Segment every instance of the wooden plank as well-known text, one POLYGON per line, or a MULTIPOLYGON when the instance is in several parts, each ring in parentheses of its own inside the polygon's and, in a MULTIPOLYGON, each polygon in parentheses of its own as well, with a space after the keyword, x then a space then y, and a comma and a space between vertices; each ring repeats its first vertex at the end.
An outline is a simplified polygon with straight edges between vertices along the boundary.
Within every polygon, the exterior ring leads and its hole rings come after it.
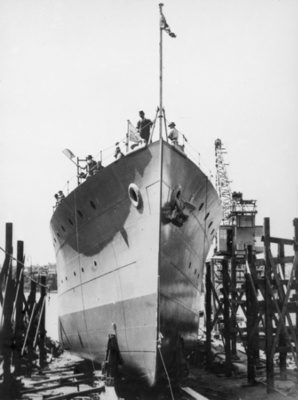
POLYGON ((209 400, 209 399, 203 396, 192 389, 188 387, 181 387, 181 388, 184 392, 188 394, 192 397, 197 400, 209 400))
MULTIPOLYGON (((282 243, 286 245, 292 245, 294 244, 294 240, 289 239, 279 238, 269 236, 268 239, 268 243, 275 243, 277 244, 282 243)), ((262 236, 261 240, 264 242, 265 240, 265 236, 262 236)))
POLYGON ((74 397, 81 397, 84 395, 95 393, 101 393, 105 390, 105 386, 103 383, 103 385, 93 389, 90 389, 82 391, 78 391, 67 394, 64 394, 56 396, 48 397, 47 400, 59 400, 70 399, 74 397))
MULTIPOLYGON (((75 381, 69 382, 63 382, 51 385, 50 385, 39 387, 30 388, 22 391, 21 393, 22 395, 32 393, 37 393, 42 391, 46 391, 58 388, 62 388, 64 386, 78 386, 83 383, 93 382, 94 381, 94 377, 90 378, 87 378, 75 381)), ((79 392, 77 391, 76 393, 78 394, 79 392)))
POLYGON ((36 386, 57 381, 66 381, 70 379, 76 378, 80 378, 86 376, 86 374, 84 373, 80 373, 78 374, 62 375, 58 377, 54 378, 50 378, 48 379, 42 380, 35 382, 32 383, 32 386, 36 386))

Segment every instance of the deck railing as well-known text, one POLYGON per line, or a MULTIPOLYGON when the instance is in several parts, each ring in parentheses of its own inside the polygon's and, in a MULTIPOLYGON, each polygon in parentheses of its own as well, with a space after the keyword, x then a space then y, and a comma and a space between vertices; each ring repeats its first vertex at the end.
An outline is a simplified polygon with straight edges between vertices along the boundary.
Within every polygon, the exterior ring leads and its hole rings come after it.
MULTIPOLYGON (((141 142, 131 150, 131 145, 135 144, 129 140, 129 133, 126 136, 120 140, 114 145, 100 151, 92 157, 95 162, 101 162, 102 167, 105 167, 111 164, 117 160, 115 153, 116 147, 119 147, 121 152, 124 156, 146 146, 145 142, 141 142)), ((185 136, 180 132, 178 131, 179 136, 178 141, 179 145, 177 146, 178 150, 183 151, 188 159, 189 159, 203 171, 210 181, 212 179, 212 175, 211 171, 202 160, 201 155, 189 142, 185 136)), ((73 163, 77 165, 74 175, 70 178, 59 192, 61 197, 61 192, 66 196, 76 188, 80 184, 84 182, 89 177, 86 170, 87 158, 82 159, 77 157, 75 162, 73 158, 73 163)), ((61 198, 57 198, 57 203, 53 206, 54 210, 61 200, 61 198)), ((93 172, 95 173, 99 172, 96 167, 93 172)), ((171 144, 170 140, 167 141, 171 144)))

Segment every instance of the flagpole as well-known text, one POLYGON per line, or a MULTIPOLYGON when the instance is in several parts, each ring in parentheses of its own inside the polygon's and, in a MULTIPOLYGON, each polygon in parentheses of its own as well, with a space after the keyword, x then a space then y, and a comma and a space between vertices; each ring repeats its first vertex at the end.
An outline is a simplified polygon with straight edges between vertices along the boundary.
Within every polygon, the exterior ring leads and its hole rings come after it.
MULTIPOLYGON (((159 134, 161 140, 162 138, 162 127, 163 107, 163 61, 162 34, 162 26, 160 23, 160 104, 159 108, 160 112, 159 119, 159 134)), ((162 9, 163 5, 161 2, 159 5, 160 11, 161 16, 162 14, 162 9)))

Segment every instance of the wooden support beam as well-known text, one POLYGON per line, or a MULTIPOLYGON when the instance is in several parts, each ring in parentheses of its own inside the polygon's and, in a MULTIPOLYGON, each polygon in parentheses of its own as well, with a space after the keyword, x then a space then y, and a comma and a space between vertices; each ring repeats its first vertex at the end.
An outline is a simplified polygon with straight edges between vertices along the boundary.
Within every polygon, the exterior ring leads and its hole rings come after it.
POLYGON ((206 323, 206 352, 207 356, 206 359, 207 367, 210 367, 211 357, 210 358, 211 352, 211 334, 212 328, 211 323, 212 305, 211 284, 212 286, 211 277, 211 270, 212 266, 211 262, 206 262, 205 287, 206 291, 205 296, 205 301, 206 323))
MULTIPOLYGON (((270 237, 266 239, 267 241, 268 239, 268 243, 277 243, 275 244, 282 243, 288 245, 292 245, 294 244, 294 240, 289 239, 279 238, 268 236, 270 237)), ((265 233, 260 240, 265 241, 265 233)), ((269 218, 264 218, 267 219, 269 220, 269 218)))
POLYGON ((105 387, 103 383, 102 386, 95 388, 82 391, 78 391, 66 394, 62 394, 62 395, 48 397, 47 400, 63 400, 70 399, 74 397, 78 397, 78 395, 81 397, 89 394, 96 393, 100 394, 101 393, 105 390, 105 387))
MULTIPOLYGON (((298 218, 296 218, 293 220, 294 232, 294 244, 293 249, 294 247, 294 251, 295 257, 294 255, 295 260, 293 263, 293 269, 296 265, 295 274, 296 283, 298 283, 298 270, 297 266, 298 250, 298 218)), ((296 317, 296 335, 298 338, 298 308, 297 306, 296 317)), ((298 299, 298 289, 296 285, 296 299, 298 299)), ((298 351, 298 350, 296 347, 296 351, 298 351)))
MULTIPOLYGON (((286 380, 287 378, 286 364, 287 354, 287 342, 285 332, 282 330, 280 334, 279 345, 280 350, 279 351, 280 376, 281 380, 286 380)), ((274 261, 275 263, 280 265, 282 277, 283 280, 285 277, 285 264, 284 260, 285 254, 284 242, 280 242, 279 244, 278 242, 278 258, 281 259, 280 263, 276 263, 275 259, 274 261)), ((285 319, 284 322, 285 324, 285 319)))
MULTIPOLYGON (((62 388, 64 386, 77 386, 83 383, 90 383, 94 381, 94 377, 89 377, 84 379, 73 381, 74 382, 66 381, 50 385, 40 387, 36 387, 24 390, 23 392, 22 390, 22 395, 27 394, 34 393, 43 392, 54 389, 58 388, 62 388)), ((76 394, 78 395, 79 393, 77 390, 76 394)))
POLYGON ((46 343, 45 345, 46 337, 45 321, 46 305, 46 277, 45 275, 41 275, 41 298, 43 299, 43 303, 44 305, 41 311, 40 321, 39 338, 40 361, 40 366, 42 370, 46 365, 46 343))
MULTIPOLYGON (((30 383, 33 386, 37 386, 54 382, 62 382, 67 381, 70 379, 74 379, 82 378, 88 376, 88 378, 90 374, 80 373, 76 374, 72 373, 74 374, 64 375, 63 375, 53 378, 51 378, 30 383)), ((46 375, 48 375, 49 371, 47 371, 46 375)), ((23 392, 25 391, 21 391, 21 394, 25 393, 23 392)), ((56 370, 52 372, 57 372, 56 370)), ((30 389, 26 389, 24 390, 28 390, 30 389)))
POLYGON ((31 377, 34 350, 33 346, 34 338, 34 319, 36 314, 35 309, 37 308, 36 305, 36 282, 33 280, 31 280, 31 286, 30 293, 28 298, 27 305, 29 313, 29 319, 30 317, 29 323, 26 334, 25 341, 23 348, 27 345, 27 351, 28 355, 27 360, 28 360, 27 369, 27 375, 31 377))
POLYGON ((224 330, 225 346, 226 368, 226 376, 231 376, 232 372, 231 348, 231 344, 230 323, 230 313, 229 294, 230 290, 229 289, 230 285, 229 278, 228 264, 228 260, 224 259, 222 263, 223 283, 223 294, 224 300, 223 298, 224 306, 224 330))
POLYGON ((236 304, 237 297, 236 288, 237 284, 236 279, 236 267, 237 269, 236 261, 234 257, 232 257, 231 260, 231 277, 230 281, 231 303, 231 352, 233 357, 237 356, 236 340, 237 336, 237 319, 236 315, 238 307, 238 304, 236 304))
POLYGON ((15 367, 15 375, 20 377, 21 371, 21 352, 23 340, 23 336, 25 332, 24 324, 23 319, 24 316, 23 311, 23 302, 24 280, 24 245, 23 241, 17 241, 17 271, 16 275, 17 279, 16 284, 16 289, 15 312, 15 320, 13 334, 14 342, 13 363, 15 367))
POLYGON ((10 393, 12 381, 11 368, 12 339, 12 318, 13 304, 15 297, 15 283, 12 276, 12 265, 13 245, 12 247, 13 239, 13 227, 12 223, 6 223, 6 246, 5 250, 7 255, 9 256, 9 260, 8 267, 6 273, 6 282, 4 294, 3 307, 3 316, 2 321, 3 321, 0 340, 1 345, 1 349, 3 357, 3 391, 6 396, 10 393))
POLYGON ((258 321, 258 307, 257 290, 255 286, 256 278, 256 274, 254 262, 254 256, 252 250, 252 246, 248 244, 247 249, 247 260, 249 267, 248 271, 246 275, 246 290, 247 312, 247 371, 248 383, 252 384, 255 382, 256 374, 256 365, 259 361, 259 344, 258 329, 254 329, 256 321, 258 321))
POLYGON ((271 266, 270 262, 268 258, 268 251, 270 248, 270 223, 269 218, 264 218, 264 243, 265 265, 265 315, 266 347, 266 366, 267 388, 267 394, 274 392, 274 370, 273 357, 271 357, 271 353, 273 342, 272 336, 273 334, 273 326, 272 322, 273 316, 271 305, 271 291, 270 293, 271 285, 271 266))

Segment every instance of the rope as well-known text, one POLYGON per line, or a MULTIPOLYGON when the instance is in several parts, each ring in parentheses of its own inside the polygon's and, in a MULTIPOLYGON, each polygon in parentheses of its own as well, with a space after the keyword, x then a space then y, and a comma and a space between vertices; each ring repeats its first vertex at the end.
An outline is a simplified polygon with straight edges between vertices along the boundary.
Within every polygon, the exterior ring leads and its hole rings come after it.
MULTIPOLYGON (((1 250, 13 260, 17 261, 20 264, 24 267, 25 267, 25 264, 22 262, 18 260, 14 257, 1 247, 0 246, 0 250, 1 250)), ((37 284, 42 287, 44 287, 48 289, 49 287, 46 285, 44 285, 39 282, 28 276, 28 280, 29 279, 37 284)))
POLYGON ((175 400, 172 389, 171 383, 168 372, 167 371, 166 367, 161 351, 161 346, 162 345, 158 344, 158 348, 162 363, 168 380, 169 384, 169 385, 171 396, 172 399, 175 400))

